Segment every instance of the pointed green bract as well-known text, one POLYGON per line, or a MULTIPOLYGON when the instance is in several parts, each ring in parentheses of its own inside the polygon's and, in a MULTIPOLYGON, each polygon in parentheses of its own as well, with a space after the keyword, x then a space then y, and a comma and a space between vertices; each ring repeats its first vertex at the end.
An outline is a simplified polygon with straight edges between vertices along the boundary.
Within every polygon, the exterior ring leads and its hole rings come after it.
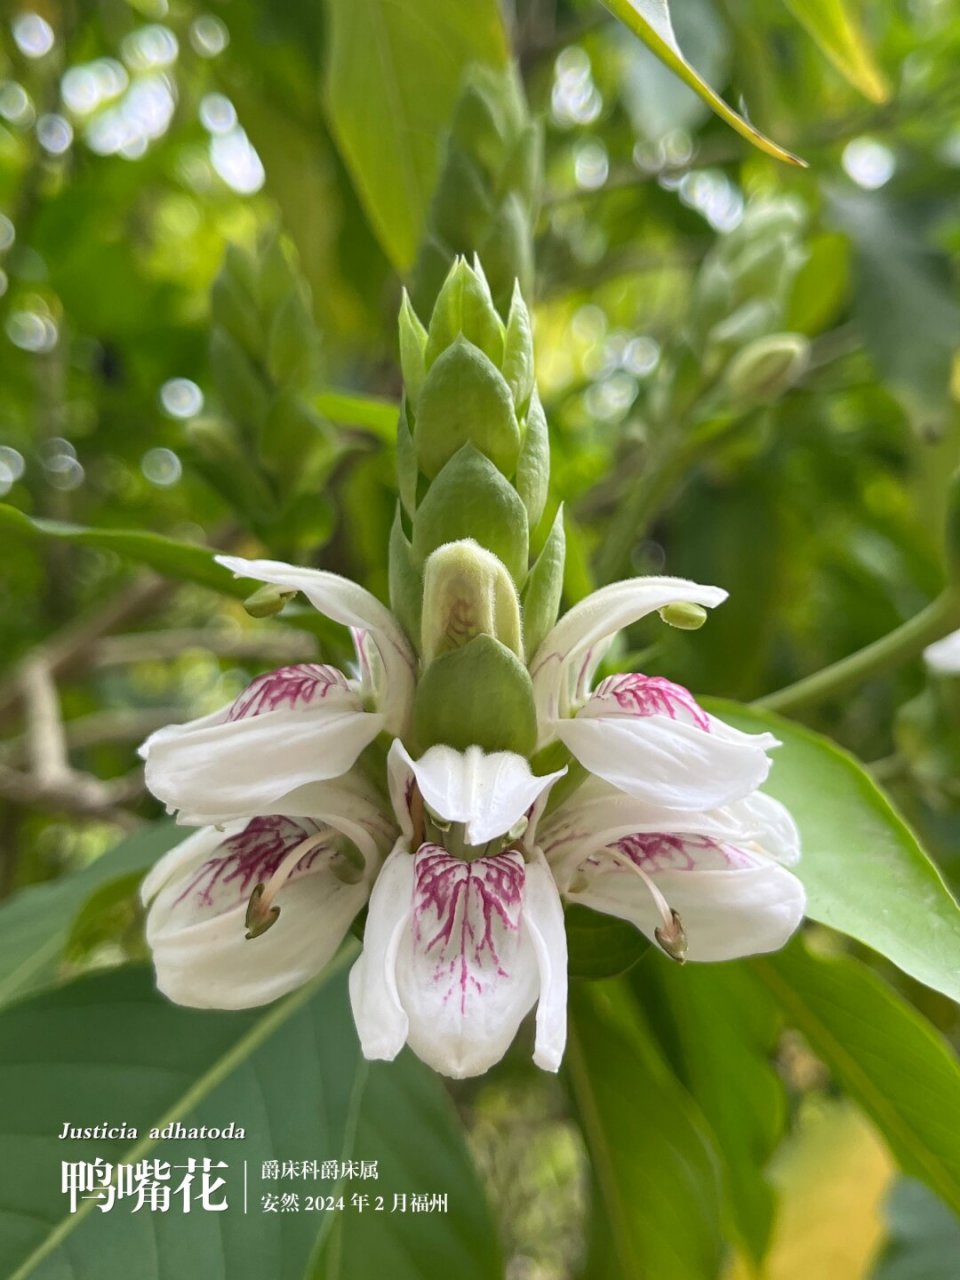
POLYGON ((531 395, 525 425, 525 434, 517 468, 516 484, 517 490, 526 508, 530 527, 534 529, 542 516, 549 490, 550 448, 548 425, 538 394, 534 388, 531 395))
POLYGON ((401 368, 407 396, 414 402, 419 395, 425 375, 425 351, 427 340, 427 333, 414 310, 406 290, 404 289, 399 317, 399 339, 401 368))
POLYGON ((508 385, 491 360, 477 347, 461 335, 438 357, 429 372, 417 403, 414 439, 419 468, 427 477, 434 478, 453 455, 464 445, 471 444, 487 456, 506 477, 515 473, 521 445, 520 430, 508 385))
POLYGON ((536 742, 536 715, 531 681, 526 668, 517 656, 492 636, 480 635, 461 647, 439 657, 426 668, 418 684, 414 713, 414 730, 420 751, 441 743, 462 751, 471 746, 480 746, 486 752, 511 751, 528 756, 536 742))
POLYGON ((444 543, 471 537, 502 561, 519 587, 527 576, 528 532, 526 512, 516 491, 492 463, 471 445, 465 445, 446 465, 431 486, 418 508, 413 523, 413 544, 416 562, 421 565, 431 553, 444 543))
POLYGON ((422 575, 414 560, 413 549, 403 530, 400 506, 398 505, 390 534, 389 549, 389 586, 391 610, 399 620, 415 648, 420 648, 420 622, 422 595, 422 575))
POLYGON ((562 596, 565 555, 565 535, 562 505, 558 511, 545 544, 530 573, 523 595, 523 623, 525 648, 529 658, 533 658, 541 643, 557 620, 562 596))
POLYGON ((486 279, 481 269, 473 269, 462 259, 458 259, 451 270, 437 299, 431 319, 425 353, 426 369, 430 369, 439 355, 454 343, 461 335, 485 354, 498 367, 502 364, 504 356, 504 325, 496 311, 486 279))

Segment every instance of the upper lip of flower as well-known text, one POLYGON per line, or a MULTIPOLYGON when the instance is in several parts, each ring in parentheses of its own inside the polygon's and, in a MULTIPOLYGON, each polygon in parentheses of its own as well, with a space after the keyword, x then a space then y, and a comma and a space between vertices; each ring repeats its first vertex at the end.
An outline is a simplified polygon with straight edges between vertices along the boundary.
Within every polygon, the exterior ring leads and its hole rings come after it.
POLYGON ((321 612, 351 628, 358 657, 358 677, 352 680, 335 668, 316 663, 283 668, 257 678, 231 706, 193 721, 157 730, 142 746, 148 788, 187 824, 202 825, 252 815, 303 811, 302 804, 291 810, 291 793, 342 776, 383 729, 396 736, 406 732, 412 710, 416 657, 394 616, 370 593, 339 575, 267 561, 250 561, 224 556, 217 559, 238 575, 302 591, 321 612))

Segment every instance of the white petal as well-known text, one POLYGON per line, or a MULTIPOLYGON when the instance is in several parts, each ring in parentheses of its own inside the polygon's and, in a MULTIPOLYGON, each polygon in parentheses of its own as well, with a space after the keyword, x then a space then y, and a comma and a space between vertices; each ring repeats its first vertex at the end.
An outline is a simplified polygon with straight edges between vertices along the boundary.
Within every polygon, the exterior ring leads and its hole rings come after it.
POLYGON ((541 850, 534 847, 531 861, 527 863, 523 917, 536 954, 540 983, 536 1020, 534 1062, 543 1069, 556 1072, 560 1068, 566 1041, 567 979, 567 951, 563 911, 557 887, 541 850))
POLYGON ((924 659, 928 667, 934 672, 944 675, 955 675, 960 674, 960 629, 926 647, 923 652, 924 659))
POLYGON ((709 733, 665 716, 653 715, 640 718, 616 717, 583 717, 554 721, 555 732, 586 768, 628 794, 667 808, 708 810, 742 798, 763 783, 771 769, 763 737, 752 740, 745 735, 732 739, 727 734, 709 733))
POLYGON ((591 776, 541 823, 539 841, 561 889, 590 854, 634 833, 672 832, 698 834, 737 844, 760 844, 769 836, 772 850, 785 851, 788 857, 778 856, 778 860, 787 861, 789 856, 791 831, 796 838, 796 829, 782 805, 759 792, 724 807, 705 811, 673 809, 628 795, 599 778, 591 776))
POLYGON ((400 788, 403 768, 411 770, 428 807, 444 821, 465 823, 467 843, 478 846, 507 833, 541 796, 566 770, 542 776, 533 775, 526 758, 511 752, 484 753, 480 747, 470 747, 464 752, 440 745, 432 747, 417 761, 413 760, 399 740, 395 740, 390 749, 390 764, 395 793, 400 788))
MULTIPOLYGON (((776 950, 784 944, 801 922, 806 901, 802 884, 793 874, 775 863, 752 857, 743 851, 685 838, 674 860, 637 859, 671 907, 679 913, 687 937, 687 958, 693 961, 717 961, 776 950)), ((581 869, 587 885, 580 892, 568 894, 568 899, 632 922, 652 940, 662 921, 649 890, 640 877, 599 854, 594 865, 581 869)))
MULTIPOLYGON (((401 939, 397 959, 397 984, 401 1002, 409 1017, 408 1043, 421 1059, 441 1073, 458 1078, 482 1074, 502 1058, 538 994, 540 977, 536 947, 524 921, 525 869, 521 854, 513 852, 466 861, 452 857, 437 846, 425 845, 417 852, 413 923, 401 939)), ((547 1037, 547 1053, 556 1034, 547 1037)))
POLYGON ((397 844, 378 875, 371 894, 365 929, 363 951, 349 973, 349 987, 352 1011, 365 1058, 393 1060, 401 1050, 407 1038, 408 1020, 397 990, 397 953, 402 939, 410 933, 413 904, 414 859, 401 839, 397 844))
POLYGON ((328 964, 369 893, 369 878, 347 885, 330 870, 332 850, 322 845, 309 850, 273 900, 281 911, 274 925, 257 938, 247 940, 245 919, 249 897, 257 883, 265 882, 296 845, 323 830, 317 824, 275 816, 237 824, 224 831, 202 829, 164 856, 146 877, 141 892, 148 909, 145 934, 153 955, 159 989, 173 1001, 194 1007, 236 1009, 264 1004, 300 986, 328 964))
MULTIPOLYGON (((231 556, 217 556, 216 560, 236 575, 302 592, 319 612, 337 622, 371 635, 380 655, 385 675, 384 687, 378 707, 384 714, 387 728, 394 733, 403 733, 407 728, 412 710, 416 667, 416 658, 406 637, 390 610, 366 589, 339 575, 268 560, 248 560, 231 556)), ((360 658, 363 666, 364 654, 361 645, 360 658)))
POLYGON ((729 593, 719 588, 699 585, 684 579, 664 577, 645 577, 614 583, 593 593, 566 613, 542 642, 530 665, 542 738, 550 739, 548 721, 570 712, 570 701, 577 690, 584 694, 609 642, 618 631, 656 610, 672 603, 694 603, 713 608, 723 602, 729 593))
POLYGON ((323 704, 308 711, 280 710, 233 721, 220 719, 222 714, 158 730, 140 748, 146 762, 146 787, 172 811, 179 810, 184 824, 196 824, 215 813, 218 821, 284 809, 283 797, 306 784, 338 777, 351 768, 361 751, 375 738, 385 724, 381 715, 323 704))
MULTIPOLYGON (((292 818, 312 818, 332 827, 347 837, 373 865, 379 865, 383 855, 392 845, 396 837, 396 822, 377 789, 357 767, 333 780, 307 784, 285 794, 282 801, 285 814, 292 818)), ((192 823, 221 826, 237 822, 232 814, 215 811, 210 811, 191 819, 192 823)), ((272 804, 260 809, 251 803, 243 819, 269 815, 273 812, 272 804)))
POLYGON ((728 807, 726 811, 732 817, 740 821, 744 830, 742 841, 760 849, 767 855, 783 865, 789 866, 797 863, 801 856, 801 839, 799 830, 790 812, 782 803, 759 790, 728 807), (745 834, 753 825, 752 840, 745 834))

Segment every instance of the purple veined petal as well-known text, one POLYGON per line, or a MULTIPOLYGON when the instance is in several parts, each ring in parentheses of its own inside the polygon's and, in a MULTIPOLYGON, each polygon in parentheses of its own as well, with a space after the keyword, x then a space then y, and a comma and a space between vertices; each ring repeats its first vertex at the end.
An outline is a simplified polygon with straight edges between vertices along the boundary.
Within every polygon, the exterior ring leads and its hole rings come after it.
POLYGON ((349 974, 349 990, 352 1010, 364 1056, 371 1060, 393 1060, 406 1043, 409 1023, 397 987, 397 956, 403 937, 410 932, 413 907, 414 858, 402 838, 397 843, 384 865, 373 887, 365 928, 363 949, 349 974))
POLYGON ((666 832, 706 836, 725 843, 740 845, 789 866, 800 858, 800 837, 795 823, 783 804, 758 791, 723 807, 705 811, 673 809, 629 796, 598 777, 590 777, 544 821, 539 829, 539 840, 555 877, 563 890, 587 856, 634 833, 666 832))
MULTIPOLYGON (((397 825, 391 810, 376 787, 362 769, 354 768, 332 780, 307 783, 283 794, 283 812, 292 819, 311 818, 338 831, 354 844, 372 865, 379 864, 396 839, 397 825)), ((198 815, 191 815, 191 823, 200 826, 225 826, 238 821, 234 814, 210 809, 198 815)), ((270 816, 275 810, 272 806, 259 810, 251 799, 240 823, 254 817, 270 816)), ((208 797, 211 804, 216 797, 208 797)))
MULTIPOLYGON (((241 578, 247 578, 302 592, 318 611, 335 621, 369 636, 378 651, 384 674, 378 707, 390 732, 400 734, 406 730, 412 710, 416 668, 416 657, 403 631, 390 611, 366 589, 339 575, 269 560, 248 560, 231 556, 217 556, 215 560, 241 578)), ((362 670, 369 657, 365 650, 365 641, 358 641, 358 658, 362 670)))
POLYGON ((692 961, 718 961, 776 950, 783 946, 802 921, 806 897, 800 881, 787 869, 750 851, 706 837, 664 833, 644 833, 617 842, 618 861, 601 852, 588 859, 568 891, 567 898, 631 922, 652 940, 664 921, 646 878, 680 917, 686 937, 686 957, 692 961), (626 857, 644 874, 636 876, 622 864, 626 857))
POLYGON ((739 730, 707 712, 697 702, 693 694, 684 687, 663 677, 652 677, 637 672, 612 675, 602 682, 577 712, 577 716, 604 719, 662 717, 730 741, 766 750, 782 745, 775 736, 768 732, 753 734, 739 730))
MULTIPOLYGON (((384 727, 384 716, 356 709, 356 695, 347 690, 293 706, 280 704, 276 709, 256 710, 262 700, 270 696, 263 688, 242 694, 233 708, 241 707, 235 718, 222 711, 182 725, 169 726, 151 735, 139 750, 145 761, 145 778, 148 789, 187 825, 196 825, 213 816, 221 821, 284 810, 283 797, 308 784, 337 778, 351 769, 360 753, 384 727)), ((291 696, 285 686, 284 698, 291 696)))
POLYGON ((726 732, 707 732, 667 716, 653 715, 642 717, 610 717, 582 716, 554 722, 556 734, 588 770, 631 796, 665 808, 706 811, 741 799, 762 785, 768 775, 771 763, 766 753, 767 740, 763 735, 753 739, 746 735, 729 736, 726 732))
POLYGON ((569 610, 557 623, 539 647, 530 665, 543 745, 554 737, 552 721, 571 713, 575 703, 587 695, 590 681, 608 645, 618 631, 647 615, 672 603, 693 603, 713 608, 727 599, 727 592, 719 588, 700 585, 680 578, 646 577, 614 583, 595 592, 569 610))
POLYGON ((265 1004, 301 985, 321 971, 336 952, 350 924, 367 899, 373 868, 368 864, 360 881, 349 883, 335 873, 334 865, 341 856, 334 846, 335 833, 311 820, 272 815, 232 824, 223 830, 209 828, 196 832, 157 862, 144 881, 141 892, 147 910, 146 937, 153 955, 159 989, 173 1001, 194 1007, 236 1009, 265 1004), (281 909, 275 923, 257 938, 247 939, 246 916, 250 896, 258 883, 269 884, 274 876, 281 878, 272 903, 281 909))
POLYGON ((394 803, 409 815, 409 777, 412 773, 427 806, 444 821, 465 823, 467 842, 476 847, 507 833, 529 812, 539 798, 566 772, 565 768, 555 773, 539 776, 533 774, 526 759, 513 752, 484 753, 480 747, 469 747, 464 753, 443 745, 432 747, 415 762, 398 739, 391 746, 388 761, 394 803))
POLYGON ((533 945, 538 965, 540 985, 537 1008, 534 1062, 543 1069, 555 1072, 559 1070, 566 1042, 567 1018, 567 950, 563 910, 557 886, 541 850, 535 846, 526 868, 524 921, 533 945))
POLYGON ((511 1043, 522 1020, 537 998, 541 980, 536 948, 524 918, 526 868, 521 855, 514 851, 468 861, 455 858, 436 845, 423 845, 415 856, 412 926, 401 935, 397 956, 397 990, 409 1020, 408 1043, 421 1059, 441 1073, 457 1078, 481 1074, 499 1061, 511 1043))

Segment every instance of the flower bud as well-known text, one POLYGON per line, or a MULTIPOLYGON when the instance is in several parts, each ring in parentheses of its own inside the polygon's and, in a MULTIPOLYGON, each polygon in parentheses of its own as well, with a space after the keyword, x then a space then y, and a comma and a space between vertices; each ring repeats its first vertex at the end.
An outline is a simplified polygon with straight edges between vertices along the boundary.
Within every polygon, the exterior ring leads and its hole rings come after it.
POLYGON ((809 341, 800 334, 780 333, 756 339, 739 352, 731 361, 726 374, 729 391, 735 401, 750 403, 771 403, 781 396, 802 374, 806 368, 809 356, 809 341))
POLYGON ((430 555, 424 567, 421 631, 421 652, 426 663, 443 654, 466 644, 477 636, 485 634, 494 637, 522 659, 523 655, 519 601, 511 577, 499 559, 469 538, 442 545, 430 555))

